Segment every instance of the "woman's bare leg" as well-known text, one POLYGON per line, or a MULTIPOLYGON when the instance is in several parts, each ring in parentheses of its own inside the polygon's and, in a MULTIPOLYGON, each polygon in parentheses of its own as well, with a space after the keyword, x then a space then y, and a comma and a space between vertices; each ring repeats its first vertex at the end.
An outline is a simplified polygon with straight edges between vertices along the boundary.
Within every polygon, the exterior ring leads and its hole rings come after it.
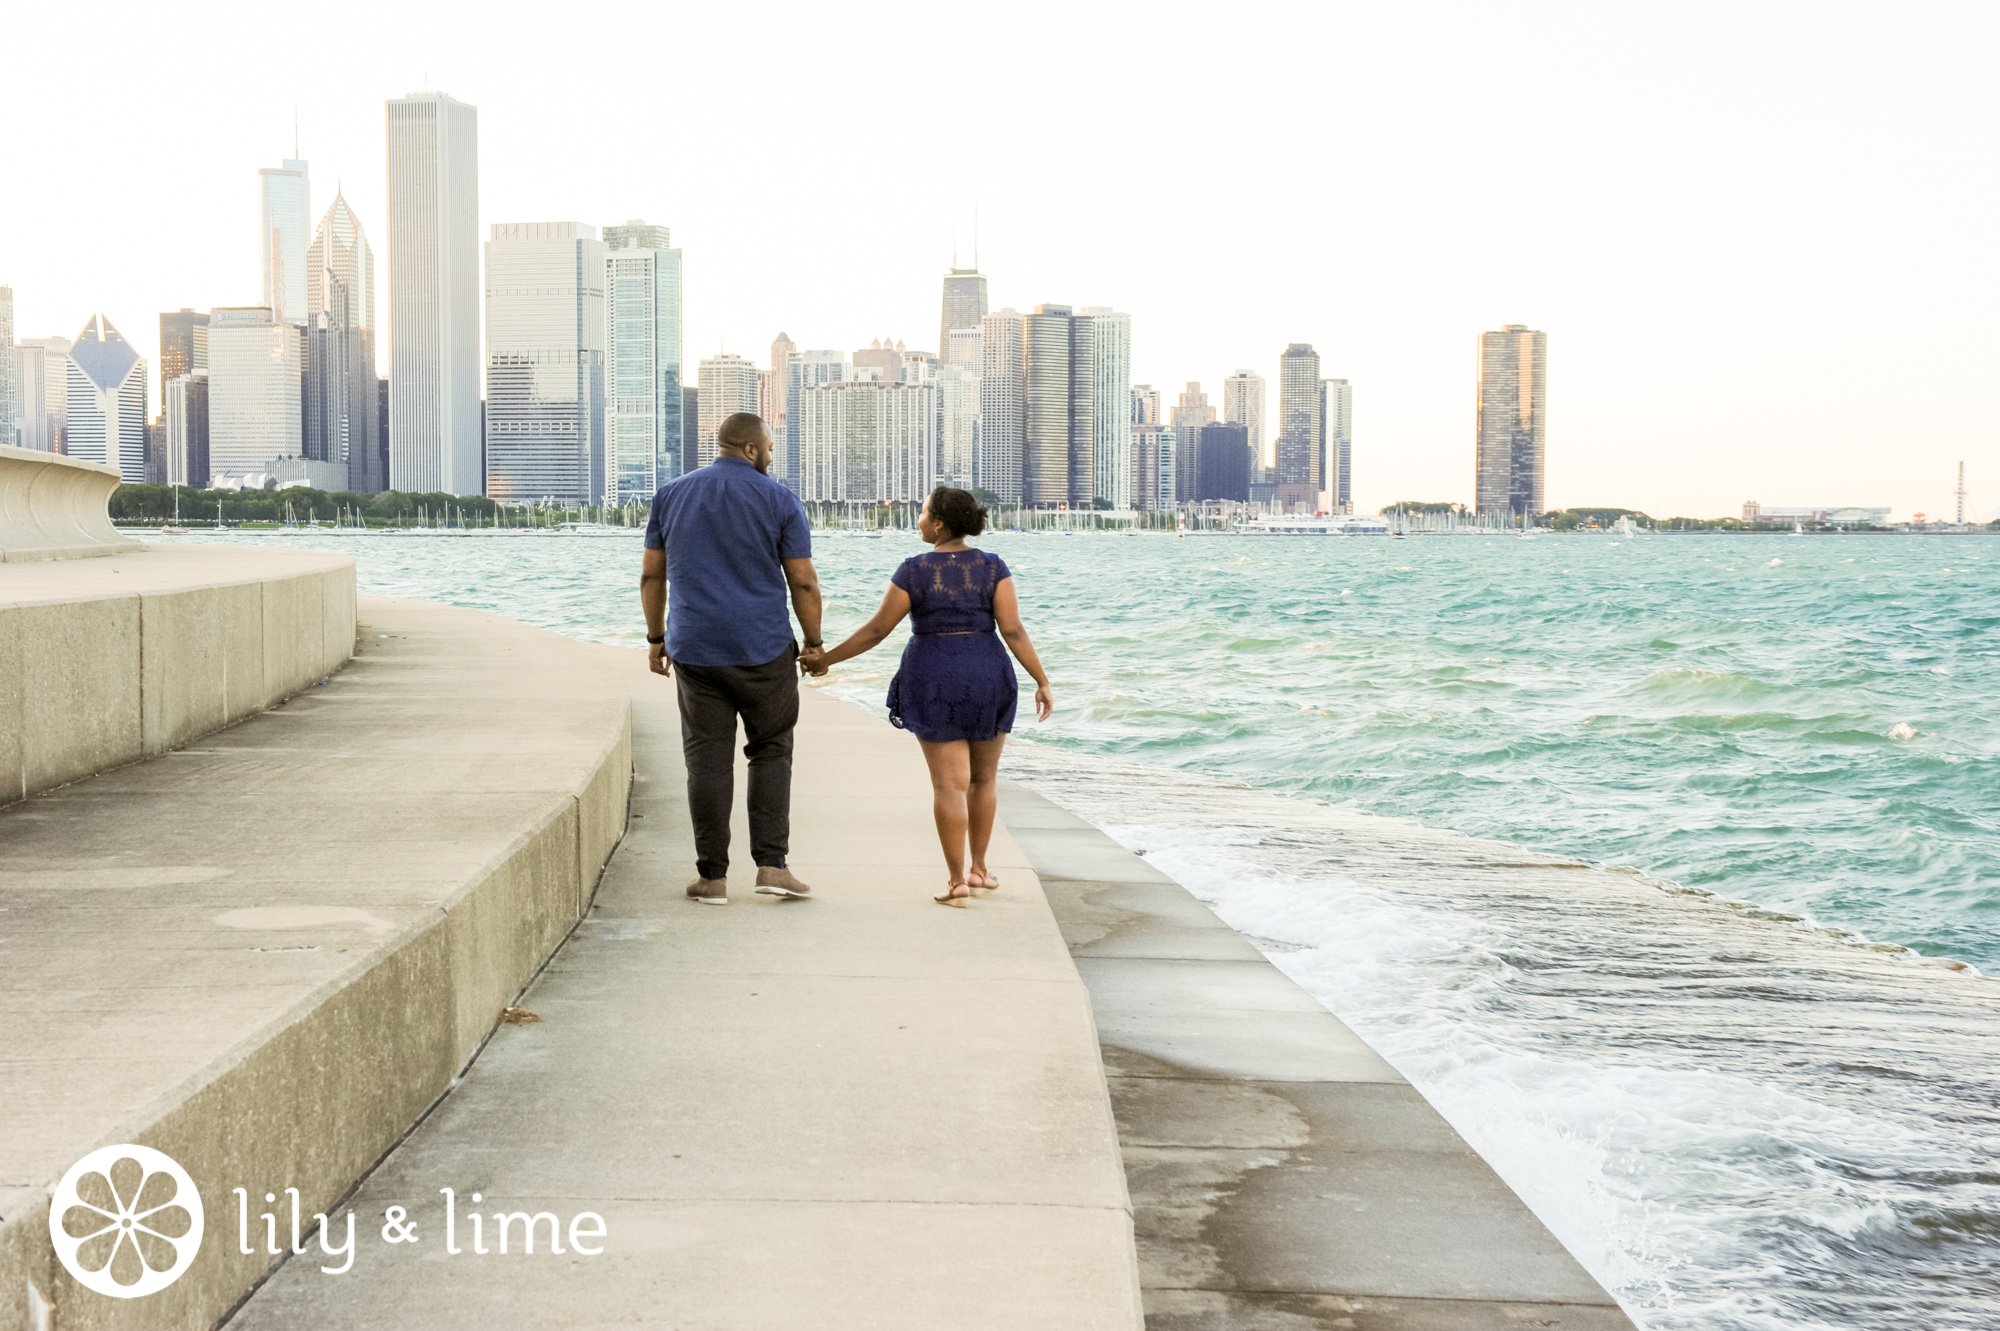
POLYGON ((970 749, 967 741, 920 742, 929 770, 933 788, 934 818, 941 847, 948 869, 950 882, 956 890, 966 881, 966 851, 968 828, 968 791, 971 779, 970 749))
POLYGON ((1003 733, 989 741, 969 741, 968 829, 970 850, 968 873, 984 882, 991 881, 986 869, 986 859, 997 812, 997 771, 1006 737, 1003 733))

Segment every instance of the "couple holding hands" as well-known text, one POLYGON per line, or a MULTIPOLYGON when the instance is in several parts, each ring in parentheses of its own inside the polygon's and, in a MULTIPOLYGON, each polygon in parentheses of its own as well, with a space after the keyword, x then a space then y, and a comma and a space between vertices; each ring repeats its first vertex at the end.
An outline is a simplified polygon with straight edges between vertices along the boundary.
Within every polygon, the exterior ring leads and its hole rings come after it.
POLYGON ((964 490, 941 486, 926 500, 917 531, 930 550, 902 561, 872 619, 831 649, 820 638, 821 599, 805 510, 788 488, 768 475, 773 444, 759 416, 739 412, 721 424, 716 460, 659 489, 646 530, 641 592, 652 671, 676 677, 698 872, 686 895, 705 904, 726 904, 734 746, 740 720, 749 764, 749 819, 758 893, 797 898, 812 892, 788 867, 791 757, 799 705, 798 674, 818 675, 879 645, 907 615, 913 631, 886 699, 891 722, 918 738, 930 772, 935 822, 950 881, 937 903, 964 908, 974 892, 1001 886, 984 863, 996 815, 998 762, 1017 713, 1018 693, 1010 651, 1034 680, 1036 719, 1047 719, 1053 706, 1049 681, 1020 616, 1013 578, 1001 558, 965 544, 984 530, 986 511, 964 490), (789 611, 798 617, 805 645, 795 656, 789 611))

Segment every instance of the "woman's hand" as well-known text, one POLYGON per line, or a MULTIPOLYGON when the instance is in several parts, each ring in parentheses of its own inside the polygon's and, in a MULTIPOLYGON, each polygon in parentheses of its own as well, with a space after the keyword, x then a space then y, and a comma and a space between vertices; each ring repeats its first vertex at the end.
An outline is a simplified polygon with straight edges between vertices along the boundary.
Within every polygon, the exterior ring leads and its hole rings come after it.
POLYGON ((1053 710, 1052 690, 1046 682, 1037 686, 1034 699, 1037 713, 1037 722, 1047 721, 1053 710))
POLYGON ((799 665, 802 673, 818 678, 826 676, 831 668, 824 662, 825 650, 822 648, 807 648, 800 654, 799 665))

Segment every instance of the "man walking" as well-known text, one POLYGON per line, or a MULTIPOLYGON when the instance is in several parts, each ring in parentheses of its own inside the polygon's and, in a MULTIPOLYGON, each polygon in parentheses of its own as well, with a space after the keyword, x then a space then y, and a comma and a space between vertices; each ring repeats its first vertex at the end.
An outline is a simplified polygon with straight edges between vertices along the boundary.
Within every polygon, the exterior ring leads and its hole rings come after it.
POLYGON ((689 897, 704 904, 726 905, 733 794, 733 749, 740 717, 749 765, 748 813, 758 893, 803 898, 812 890, 787 868, 793 734, 799 711, 799 652, 787 610, 787 590, 808 650, 821 647, 821 596, 813 563, 808 520, 801 504, 782 483, 768 476, 773 442, 757 414, 736 413, 721 423, 716 461, 662 486, 654 498, 644 541, 641 598, 647 623, 650 669, 661 676, 678 672, 678 696, 698 877, 685 889, 689 897), (667 584, 672 583, 671 614, 667 612, 667 584))

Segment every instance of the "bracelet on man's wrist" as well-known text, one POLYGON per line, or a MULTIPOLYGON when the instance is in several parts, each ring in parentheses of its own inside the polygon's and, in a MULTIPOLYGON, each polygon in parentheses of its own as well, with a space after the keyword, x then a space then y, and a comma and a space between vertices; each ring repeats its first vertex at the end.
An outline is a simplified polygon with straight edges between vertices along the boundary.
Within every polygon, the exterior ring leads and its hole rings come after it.
POLYGON ((648 633, 646 640, 649 645, 664 645, 665 641, 665 635, 654 636, 648 633))

